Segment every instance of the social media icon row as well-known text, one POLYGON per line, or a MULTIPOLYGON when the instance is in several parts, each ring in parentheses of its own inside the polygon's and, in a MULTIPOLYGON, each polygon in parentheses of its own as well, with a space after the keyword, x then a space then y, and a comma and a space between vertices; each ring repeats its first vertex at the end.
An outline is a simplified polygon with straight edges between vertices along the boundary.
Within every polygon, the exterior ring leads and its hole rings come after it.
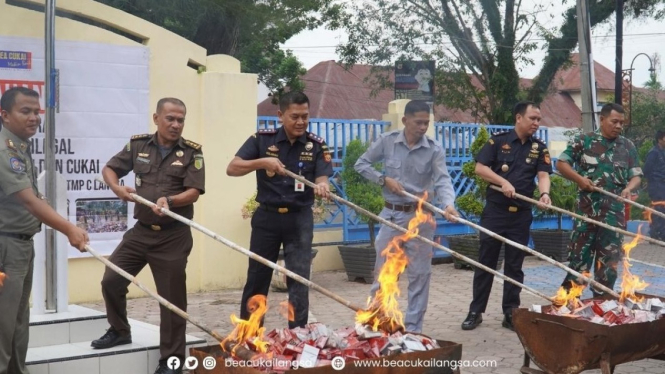
MULTIPOLYGON (((199 364, 199 360, 195 357, 192 356, 185 358, 183 368, 185 369, 192 370, 197 368, 199 364)), ((214 369, 217 365, 215 358, 209 356, 204 358, 202 363, 202 367, 206 369, 214 369)), ((172 356, 167 361, 167 367, 174 370, 180 367, 181 362, 178 357, 172 356)))

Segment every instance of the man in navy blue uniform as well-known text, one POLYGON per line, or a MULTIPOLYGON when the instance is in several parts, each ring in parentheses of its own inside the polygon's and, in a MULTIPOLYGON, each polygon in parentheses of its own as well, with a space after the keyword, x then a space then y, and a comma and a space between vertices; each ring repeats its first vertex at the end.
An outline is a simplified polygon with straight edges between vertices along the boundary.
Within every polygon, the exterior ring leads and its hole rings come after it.
MULTIPOLYGON (((647 155, 643 170, 644 175, 648 183, 647 190, 652 203, 658 203, 665 204, 665 168, 662 166, 665 165, 665 131, 660 130, 656 133, 654 146, 647 155)), ((650 237, 660 240, 665 240, 665 220, 654 213, 651 216, 652 221, 650 227, 650 237)), ((660 212, 665 212, 665 205, 654 204, 653 208, 660 212)))
MULTIPOLYGON (((328 199, 330 193, 328 179, 333 173, 330 151, 323 139, 307 131, 309 119, 309 100, 303 92, 289 92, 280 97, 278 115, 282 126, 276 129, 261 130, 254 134, 245 142, 227 168, 227 176, 243 176, 256 170, 257 187, 258 191, 256 200, 260 204, 251 220, 252 232, 250 242, 250 251, 272 262, 277 261, 281 244, 283 247, 286 268, 309 280, 313 231, 313 206, 315 195, 328 199), (300 175, 317 185, 313 189, 285 175, 285 169, 300 175)), ((268 295, 273 269, 250 259, 246 282, 241 301, 241 319, 248 319, 250 315, 247 305, 248 300, 255 295, 268 295)), ((307 287, 287 277, 289 300, 294 309, 294 320, 289 322, 289 328, 301 327, 307 324, 309 303, 307 287)))
MULTIPOLYGON (((488 187, 486 201, 480 221, 481 226, 515 242, 526 245, 529 239, 529 230, 532 220, 531 204, 527 202, 514 199, 516 193, 529 197, 533 196, 535 188, 534 179, 537 175, 541 204, 551 204, 549 196, 550 184, 549 175, 552 171, 551 160, 546 144, 533 136, 538 129, 541 118, 540 110, 537 105, 531 102, 519 102, 512 111, 516 121, 514 129, 493 135, 477 155, 475 172, 486 181, 501 188, 502 193, 488 187)), ((473 296, 468 315, 462 325, 463 330, 474 330, 482 321, 482 315, 485 311, 492 287, 493 275, 476 267, 473 284, 473 296)), ((480 237, 479 262, 494 270, 497 266, 499 254, 503 243, 481 232, 480 237)), ((522 268, 525 252, 517 248, 506 245, 504 274, 522 284, 524 277, 522 268)), ((513 330, 512 317, 512 310, 520 305, 520 288, 508 282, 504 282, 502 307, 504 315, 503 327, 513 330)))

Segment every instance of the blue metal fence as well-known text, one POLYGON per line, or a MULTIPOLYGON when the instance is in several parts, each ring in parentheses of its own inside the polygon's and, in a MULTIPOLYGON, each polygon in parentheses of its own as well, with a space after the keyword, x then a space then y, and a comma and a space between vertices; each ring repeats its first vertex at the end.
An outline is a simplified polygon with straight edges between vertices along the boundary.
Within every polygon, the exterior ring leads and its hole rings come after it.
MULTIPOLYGON (((342 169, 342 160, 345 154, 347 145, 351 140, 358 139, 364 142, 373 141, 390 126, 390 122, 379 121, 326 119, 310 119, 308 130, 322 137, 327 143, 332 154, 332 158, 334 174, 330 179, 332 187, 338 191, 341 196, 345 196, 339 175, 342 169)), ((461 169, 463 164, 472 159, 471 150, 471 145, 482 125, 474 124, 435 123, 436 140, 441 142, 442 146, 446 152, 447 166, 453 180, 456 195, 461 195, 475 188, 473 181, 463 175, 461 169)), ((329 214, 322 222, 315 225, 317 229, 343 228, 344 242, 352 242, 367 240, 369 236, 367 225, 359 222, 359 218, 355 211, 334 201, 328 207, 329 214)), ((465 225, 450 223, 440 218, 437 222, 436 236, 471 233, 475 231, 465 225)), ((257 129, 275 128, 280 125, 277 117, 258 117, 257 124, 257 129)), ((556 220, 549 217, 539 217, 533 223, 540 228, 556 228, 556 220)), ((500 125, 484 125, 491 134, 502 131, 510 130, 514 126, 500 125)), ((548 143, 548 128, 540 128, 536 136, 548 143)))

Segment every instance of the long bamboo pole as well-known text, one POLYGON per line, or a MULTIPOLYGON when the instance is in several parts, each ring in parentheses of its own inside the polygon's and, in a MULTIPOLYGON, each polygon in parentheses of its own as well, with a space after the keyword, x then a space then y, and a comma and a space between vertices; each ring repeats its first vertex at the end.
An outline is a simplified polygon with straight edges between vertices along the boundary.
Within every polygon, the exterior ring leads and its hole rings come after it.
MULTIPOLYGON (((607 293, 618 299, 620 298, 620 294, 593 279, 588 277, 561 263, 552 259, 544 254, 537 252, 526 246, 501 236, 481 226, 460 217, 455 217, 456 221, 467 225, 492 237, 493 238, 522 250, 548 262, 553 265, 560 268, 586 282, 591 284, 597 289, 607 293)), ((423 205, 433 212, 437 212, 443 215, 445 211, 428 202, 423 202, 423 205)), ((403 190, 402 194, 419 202, 420 198, 403 190)))
MULTIPOLYGON (((497 271, 477 262, 427 238, 417 235, 415 238, 444 251, 459 259, 488 272, 508 282, 517 286, 534 295, 546 299, 554 304, 554 299, 532 288, 514 280, 497 271)), ((331 198, 338 202, 348 206, 357 211, 387 226, 404 233, 409 233, 408 229, 402 227, 380 217, 363 208, 360 207, 332 193, 331 198)), ((299 181, 312 188, 316 188, 315 184, 301 176, 294 173, 288 170, 285 170, 286 175, 299 181)))
MULTIPOLYGON (((169 209, 160 208, 160 211, 166 215, 190 226, 212 238, 262 264, 280 272, 293 279, 313 289, 355 311, 365 310, 327 289, 322 287, 315 283, 285 268, 270 261, 223 237, 195 222, 170 211, 169 209)), ((157 205, 156 204, 136 194, 131 194, 132 198, 139 203, 152 207, 157 205)))
MULTIPOLYGON (((662 218, 665 218, 665 213, 657 211, 656 209, 652 208, 623 197, 615 194, 594 185, 594 191, 601 193, 625 203, 629 204, 641 209, 645 210, 662 218)), ((563 177, 557 170, 556 174, 563 177)))
POLYGON ((87 245, 85 250, 105 265, 120 275, 128 280, 156 300, 163 306, 194 325, 220 342, 221 342, 225 339, 215 331, 210 329, 201 323, 193 319, 185 312, 152 290, 148 288, 141 283, 133 276, 114 264, 94 250, 91 246, 87 245))
MULTIPOLYGON (((293 272, 262 257, 231 241, 195 222, 164 208, 159 208, 162 213, 195 229, 214 239, 262 264, 280 272, 293 279, 313 289, 351 309, 356 312, 360 311, 364 309, 354 304, 329 290, 328 290, 293 272)), ((156 204, 134 193, 129 195, 137 202, 145 205, 149 207, 156 207, 156 204)), ((102 178, 97 178, 100 182, 104 182, 102 178)))
MULTIPOLYGON (((606 223, 594 220, 555 206, 547 204, 542 204, 538 201, 516 193, 515 198, 537 205, 543 205, 547 208, 561 213, 566 214, 578 219, 607 229, 621 234, 637 238, 638 234, 630 232, 629 231, 614 227, 606 223)), ((665 242, 648 237, 640 235, 642 240, 665 247, 665 242)), ((494 185, 490 185, 490 188, 502 193, 502 189, 494 185)))

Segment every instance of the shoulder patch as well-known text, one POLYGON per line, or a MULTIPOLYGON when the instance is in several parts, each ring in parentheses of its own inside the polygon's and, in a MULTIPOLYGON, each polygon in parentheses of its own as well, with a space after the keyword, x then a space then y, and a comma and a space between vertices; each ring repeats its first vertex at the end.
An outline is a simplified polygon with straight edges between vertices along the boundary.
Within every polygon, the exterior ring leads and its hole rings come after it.
POLYGON ((547 145, 544 140, 541 139, 535 136, 533 136, 533 139, 542 145, 546 147, 547 145))
POLYGON ((261 135, 268 134, 274 134, 278 132, 278 129, 276 128, 269 128, 265 129, 259 129, 257 132, 257 134, 261 135))
POLYGON ((322 144, 324 143, 324 139, 323 138, 316 135, 312 133, 308 133, 308 138, 313 140, 320 144, 322 144))
POLYGON ((202 145, 199 144, 191 141, 189 140, 185 140, 185 144, 190 147, 196 150, 200 150, 202 146, 202 145))
POLYGON ((135 140, 148 139, 152 137, 154 135, 150 134, 141 134, 139 135, 133 135, 131 138, 131 140, 135 140))

